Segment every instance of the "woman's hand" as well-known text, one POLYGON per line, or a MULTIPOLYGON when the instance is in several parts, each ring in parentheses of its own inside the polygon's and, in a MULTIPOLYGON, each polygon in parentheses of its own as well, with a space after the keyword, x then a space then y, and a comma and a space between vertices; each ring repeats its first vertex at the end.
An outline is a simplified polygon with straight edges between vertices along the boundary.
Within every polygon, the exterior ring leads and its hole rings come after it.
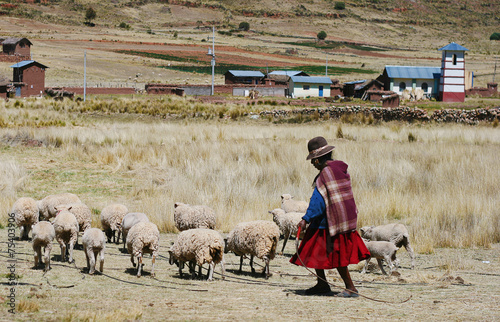
POLYGON ((307 224, 307 222, 303 219, 298 223, 297 227, 301 229, 301 231, 305 231, 307 224))

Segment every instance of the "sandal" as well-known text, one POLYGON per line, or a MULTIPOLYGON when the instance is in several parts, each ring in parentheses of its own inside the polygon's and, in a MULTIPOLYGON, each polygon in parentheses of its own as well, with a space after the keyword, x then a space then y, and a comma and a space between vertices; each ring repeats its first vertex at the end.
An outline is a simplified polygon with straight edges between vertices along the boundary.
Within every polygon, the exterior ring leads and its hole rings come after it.
POLYGON ((331 292, 329 285, 325 285, 317 284, 316 285, 306 290, 305 291, 305 295, 312 295, 325 294, 331 292))
POLYGON ((349 298, 355 298, 359 297, 359 294, 356 292, 348 290, 347 290, 342 291, 342 292, 335 295, 336 297, 349 298))

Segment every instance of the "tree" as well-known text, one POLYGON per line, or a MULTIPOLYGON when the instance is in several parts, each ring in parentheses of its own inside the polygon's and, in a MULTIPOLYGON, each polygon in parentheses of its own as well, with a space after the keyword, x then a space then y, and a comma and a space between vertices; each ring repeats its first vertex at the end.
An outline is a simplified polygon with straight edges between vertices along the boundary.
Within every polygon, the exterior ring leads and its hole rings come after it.
POLYGON ((344 10, 345 8, 345 2, 336 2, 334 8, 337 10, 344 10))
POLYGON ((490 40, 500 40, 500 34, 499 32, 495 32, 490 36, 490 40))
POLYGON ((325 31, 321 31, 317 34, 317 38, 320 40, 325 40, 327 36, 326 32, 325 31))
POLYGON ((239 25, 239 29, 244 31, 248 31, 250 27, 249 23, 247 22, 241 22, 239 25))
POLYGON ((93 25, 92 20, 94 20, 96 17, 96 11, 91 7, 89 7, 86 11, 85 16, 85 20, 87 25, 93 25))

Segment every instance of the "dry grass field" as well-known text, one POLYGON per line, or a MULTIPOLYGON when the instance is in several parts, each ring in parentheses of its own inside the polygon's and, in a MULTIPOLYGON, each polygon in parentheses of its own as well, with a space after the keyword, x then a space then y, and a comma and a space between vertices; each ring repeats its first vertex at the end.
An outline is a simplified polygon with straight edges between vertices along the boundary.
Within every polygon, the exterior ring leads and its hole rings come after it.
MULTIPOLYGON (((146 275, 137 280, 128 256, 116 245, 107 245, 104 275, 90 276, 81 270, 85 265, 83 251, 75 250, 76 265, 58 262, 60 251, 55 242, 51 257, 53 268, 47 273, 33 269, 31 242, 15 241, 15 248, 7 246, 7 228, 1 229, 2 309, 9 310, 8 251, 14 249, 16 261, 16 316, 6 315, 2 319, 87 321, 128 320, 204 320, 221 319, 283 320, 297 317, 306 320, 324 320, 332 317, 395 320, 495 320, 499 313, 500 221, 498 156, 500 152, 500 128, 490 123, 476 126, 391 122, 368 125, 355 121, 321 120, 304 123, 284 123, 269 119, 253 119, 247 116, 221 118, 217 108, 229 116, 233 107, 198 103, 195 99, 163 98, 136 100, 119 98, 81 103, 69 101, 31 100, 1 102, 0 110, 0 224, 7 226, 7 214, 14 201, 22 195, 40 199, 47 195, 66 191, 76 193, 93 211, 93 226, 100 227, 99 212, 113 201, 123 203, 132 211, 145 212, 162 231, 156 280, 147 275, 151 268, 149 255, 144 259, 146 275), (358 226, 398 222, 408 225, 417 258, 417 268, 410 271, 408 256, 403 249, 397 255, 402 260, 401 276, 385 278, 376 268, 368 275, 360 275, 361 265, 352 265, 353 279, 363 295, 392 303, 382 303, 363 298, 350 300, 330 296, 306 297, 300 292, 314 283, 314 278, 305 269, 287 263, 294 250, 293 242, 289 243, 284 254, 271 262, 272 276, 268 281, 248 273, 237 274, 238 260, 232 253, 226 256, 227 279, 210 282, 179 278, 177 268, 168 264, 167 251, 176 234, 173 224, 173 205, 176 201, 212 206, 218 215, 217 230, 225 234, 239 222, 258 219, 272 220, 267 211, 280 206, 280 194, 291 193, 296 199, 309 200, 315 170, 305 159, 307 140, 321 134, 336 146, 335 157, 348 162, 359 212, 358 226), (178 117, 154 117, 177 110, 178 117)), ((338 275, 333 271, 327 275, 334 284, 342 285, 338 275)), ((247 112, 257 112, 260 107, 248 106, 247 112)))

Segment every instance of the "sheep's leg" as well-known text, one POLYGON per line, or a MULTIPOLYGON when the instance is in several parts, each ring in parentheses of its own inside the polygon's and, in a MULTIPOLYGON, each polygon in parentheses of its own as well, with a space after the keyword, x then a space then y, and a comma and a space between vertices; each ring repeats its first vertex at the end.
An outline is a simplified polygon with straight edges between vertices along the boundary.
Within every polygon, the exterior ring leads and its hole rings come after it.
POLYGON ((221 263, 220 261, 221 269, 221 274, 223 281, 225 278, 225 264, 224 259, 223 257, 221 263))
POLYGON ((24 240, 25 233, 25 229, 24 225, 22 226, 20 226, 20 238, 18 239, 23 240, 24 240))
POLYGON ((90 259, 88 254, 88 250, 86 249, 84 249, 85 256, 86 258, 87 268, 90 274, 90 259))
POLYGON ((126 249, 126 241, 127 235, 124 230, 122 234, 124 236, 122 237, 123 243, 123 248, 126 249))
POLYGON ((64 262, 65 262, 66 258, 66 245, 63 241, 62 244, 60 241, 61 257, 61 261, 64 262))
POLYGON ((383 266, 382 260, 378 258, 377 257, 377 261, 379 266, 381 270, 384 275, 388 275, 387 274, 384 269, 383 266))
POLYGON ((193 261, 189 261, 188 265, 190 273, 191 273, 191 279, 195 279, 196 278, 195 265, 196 265, 193 261))
POLYGON ((242 271, 243 258, 243 254, 241 257, 240 255, 240 260, 239 273, 243 272, 242 271))
POLYGON ((93 249, 86 249, 85 252, 87 256, 89 264, 89 274, 93 275, 95 272, 96 257, 94 252, 93 249))
POLYGON ((389 269, 389 275, 391 275, 393 270, 394 270, 393 263, 390 257, 391 256, 386 255, 385 257, 384 255, 384 260, 385 260, 389 269))
POLYGON ((151 273, 151 277, 155 277, 154 269, 156 256, 154 255, 152 255, 152 264, 151 273))
POLYGON ((369 265, 369 263, 371 259, 371 257, 369 257, 365 260, 365 264, 363 270, 360 272, 363 274, 365 274, 367 269, 369 265))
POLYGON ((255 274, 255 269, 253 267, 253 263, 254 255, 251 255, 250 260, 250 266, 252 274, 255 274))
POLYGON ((212 281, 213 279, 213 274, 215 266, 215 264, 213 261, 209 263, 209 267, 207 275, 207 279, 208 281, 212 281))
POLYGON ((138 268, 137 277, 141 277, 142 260, 142 254, 139 254, 138 257, 138 268))
POLYGON ((287 242, 291 235, 291 232, 289 232, 284 238, 282 249, 281 251, 281 255, 285 254, 284 253, 284 250, 287 242))
POLYGON ((184 266, 184 262, 183 261, 179 261, 179 266, 178 264, 179 270, 179 274, 182 279, 183 273, 182 275, 182 270, 184 266))
POLYGON ((102 248, 99 253, 100 270, 101 273, 103 273, 104 261, 104 248, 102 248))
POLYGON ((265 267, 263 273, 265 274, 265 278, 268 279, 270 275, 269 267, 270 261, 269 257, 267 255, 263 257, 264 263, 265 263, 265 267))
POLYGON ((408 253, 410 257, 411 261, 411 269, 414 269, 415 265, 415 258, 413 250, 409 243, 408 241, 408 243, 404 245, 404 246, 408 253))
POLYGON ((116 243, 117 241, 115 236, 115 232, 113 229, 112 233, 112 237, 113 243, 116 243))
POLYGON ((134 255, 132 254, 131 253, 131 259, 130 257, 131 261, 131 262, 133 266, 133 267, 137 267, 136 266, 134 259, 134 255))
POLYGON ((119 242, 121 235, 121 230, 117 230, 117 233, 116 244, 119 244, 119 242))
POLYGON ((35 267, 38 267, 41 263, 41 246, 37 246, 35 249, 34 257, 34 261, 35 267))
POLYGON ((74 262, 73 255, 73 250, 75 242, 71 240, 70 239, 69 248, 69 261, 67 262, 72 263, 74 262))
POLYGON ((44 255, 45 269, 43 270, 48 271, 50 268, 50 255, 52 248, 52 244, 50 243, 48 243, 44 250, 44 255))

